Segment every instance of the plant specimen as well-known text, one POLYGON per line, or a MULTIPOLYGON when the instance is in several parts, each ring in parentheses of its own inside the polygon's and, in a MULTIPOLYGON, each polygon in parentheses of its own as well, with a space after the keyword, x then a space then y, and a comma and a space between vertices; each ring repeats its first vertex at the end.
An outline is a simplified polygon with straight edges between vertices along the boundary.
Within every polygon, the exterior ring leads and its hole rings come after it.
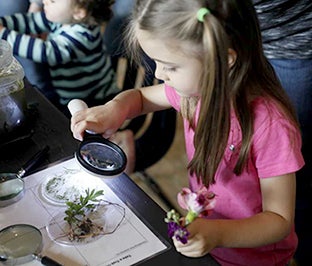
POLYGON ((95 210, 101 200, 98 198, 104 194, 103 190, 95 191, 95 189, 91 190, 85 190, 86 194, 85 196, 80 195, 79 199, 75 201, 70 201, 66 202, 67 208, 65 214, 64 220, 68 222, 69 228, 68 237, 71 241, 84 239, 88 237, 95 237, 103 232, 103 227, 97 224, 90 218, 90 214, 95 210))

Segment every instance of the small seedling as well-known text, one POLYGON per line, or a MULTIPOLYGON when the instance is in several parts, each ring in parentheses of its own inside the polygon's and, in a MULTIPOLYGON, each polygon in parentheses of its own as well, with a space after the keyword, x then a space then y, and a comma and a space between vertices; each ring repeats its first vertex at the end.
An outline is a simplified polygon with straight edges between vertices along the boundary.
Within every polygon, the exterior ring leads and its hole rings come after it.
POLYGON ((68 236, 70 241, 77 240, 81 240, 91 236, 92 237, 99 235, 104 229, 100 226, 95 224, 88 216, 89 213, 93 211, 101 200, 100 201, 99 197, 105 194, 103 190, 95 191, 95 189, 91 190, 91 192, 88 188, 85 192, 86 192, 86 196, 84 198, 81 194, 79 199, 75 201, 71 202, 71 201, 66 202, 67 208, 65 214, 64 220, 68 222, 69 228, 68 236))

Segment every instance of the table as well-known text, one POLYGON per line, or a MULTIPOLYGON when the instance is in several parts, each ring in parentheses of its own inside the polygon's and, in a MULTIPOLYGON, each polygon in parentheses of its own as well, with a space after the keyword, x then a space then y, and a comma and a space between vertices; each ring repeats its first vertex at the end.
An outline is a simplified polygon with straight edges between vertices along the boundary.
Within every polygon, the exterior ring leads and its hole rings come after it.
POLYGON ((68 118, 59 111, 36 89, 31 86, 26 79, 25 83, 26 99, 30 110, 29 115, 28 122, 31 128, 31 133, 27 129, 25 138, 8 145, 0 146, 0 172, 17 172, 24 163, 28 160, 38 151, 46 145, 50 146, 50 152, 43 164, 51 163, 69 156, 73 155, 78 145, 78 141, 73 138, 70 129, 70 122, 68 118))
MULTIPOLYGON (((35 153, 46 145, 50 145, 49 157, 43 162, 43 167, 54 163, 59 160, 72 157, 77 147, 78 143, 72 136, 69 127, 69 120, 60 112, 35 89, 27 83, 26 92, 28 102, 36 104, 38 112, 34 126, 34 131, 31 137, 13 144, 0 149, 1 154, 0 159, 0 172, 16 172, 23 163, 27 160, 35 153)), ((218 265, 210 255, 200 258, 188 258, 176 252, 171 240, 167 235, 167 225, 164 223, 165 211, 131 180, 126 174, 123 174, 116 178, 104 180, 105 182, 116 195, 130 208, 137 213, 139 217, 143 217, 145 223, 152 227, 153 231, 168 241, 170 248, 164 252, 141 263, 140 265, 157 266, 162 264, 183 266, 184 265, 218 265)))

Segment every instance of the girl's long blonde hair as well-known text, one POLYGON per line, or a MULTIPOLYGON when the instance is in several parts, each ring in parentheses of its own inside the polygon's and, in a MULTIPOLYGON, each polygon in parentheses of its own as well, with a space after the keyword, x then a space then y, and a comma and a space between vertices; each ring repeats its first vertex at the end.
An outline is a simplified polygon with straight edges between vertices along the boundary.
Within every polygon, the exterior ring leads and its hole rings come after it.
POLYGON ((250 101, 256 97, 265 97, 278 104, 280 112, 284 113, 295 126, 299 127, 294 110, 286 94, 282 88, 271 66, 263 54, 261 35, 257 18, 251 1, 247 0, 137 0, 131 22, 127 30, 127 40, 133 56, 137 58, 139 49, 135 33, 137 27, 150 33, 155 37, 165 41, 172 40, 182 43, 186 41, 193 44, 195 48, 190 56, 194 56, 200 60, 203 66, 201 76, 201 99, 181 98, 181 114, 188 119, 195 130, 194 144, 195 148, 195 154, 188 167, 191 174, 195 174, 207 186, 215 182, 214 177, 217 169, 223 157, 228 140, 230 125, 231 108, 234 110, 240 124, 242 135, 242 144, 234 171, 235 175, 240 175, 245 165, 249 154, 253 132, 253 125, 254 117, 250 101), (199 21, 197 17, 198 10, 204 7, 211 12, 204 16, 203 22, 199 21), (233 49, 236 53, 237 57, 233 66, 229 67, 229 49, 233 49), (194 121, 194 110, 199 100, 201 105, 198 122, 194 121))

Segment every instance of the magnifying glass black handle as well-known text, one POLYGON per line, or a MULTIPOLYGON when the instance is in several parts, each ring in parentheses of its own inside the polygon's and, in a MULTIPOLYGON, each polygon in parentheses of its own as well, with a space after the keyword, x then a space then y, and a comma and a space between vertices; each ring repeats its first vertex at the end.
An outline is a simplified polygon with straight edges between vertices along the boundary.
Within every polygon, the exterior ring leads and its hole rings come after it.
POLYGON ((63 265, 46 256, 44 256, 40 258, 40 260, 43 265, 50 266, 63 266, 63 265))
POLYGON ((41 163, 47 154, 49 150, 49 146, 45 146, 42 150, 38 151, 31 159, 26 162, 18 172, 17 174, 20 178, 24 177, 24 175, 36 166, 41 163))

